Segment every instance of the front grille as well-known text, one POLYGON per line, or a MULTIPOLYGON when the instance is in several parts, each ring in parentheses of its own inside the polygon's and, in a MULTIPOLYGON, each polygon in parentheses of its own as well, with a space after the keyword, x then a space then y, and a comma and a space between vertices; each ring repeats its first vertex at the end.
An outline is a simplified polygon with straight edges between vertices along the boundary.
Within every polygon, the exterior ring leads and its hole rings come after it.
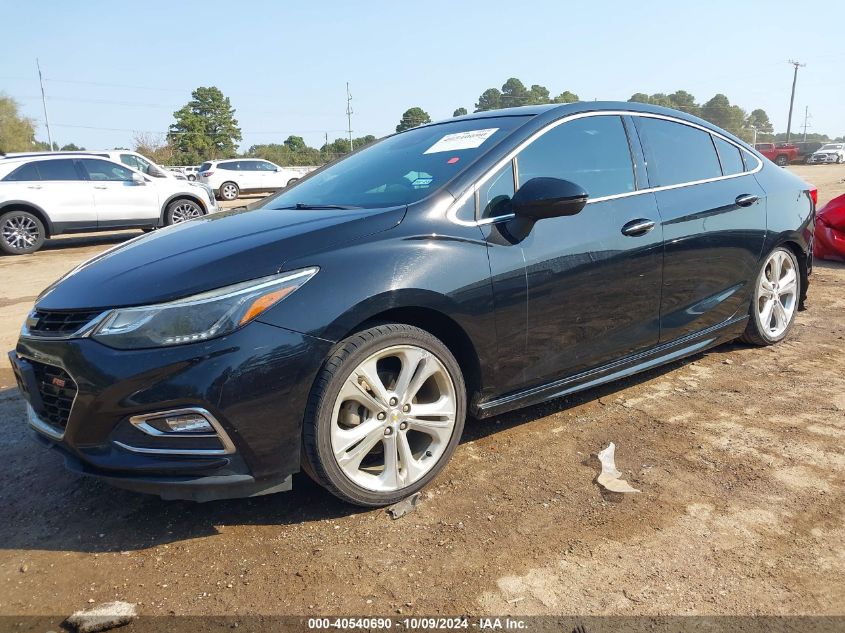
POLYGON ((63 432, 67 424, 73 402, 76 396, 78 388, 71 376, 61 368, 32 361, 31 363, 35 374, 39 392, 43 405, 43 411, 39 413, 42 420, 59 430, 63 432))
POLYGON ((102 310, 92 311, 65 312, 40 310, 36 309, 30 315, 27 320, 27 328, 29 332, 44 337, 62 337, 74 334, 99 315, 102 310))

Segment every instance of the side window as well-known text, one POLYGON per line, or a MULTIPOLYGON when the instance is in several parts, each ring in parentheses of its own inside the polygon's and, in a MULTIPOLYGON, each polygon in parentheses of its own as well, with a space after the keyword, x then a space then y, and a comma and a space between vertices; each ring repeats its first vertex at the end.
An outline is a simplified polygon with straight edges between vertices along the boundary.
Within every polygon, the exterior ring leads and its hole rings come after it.
POLYGON ((2 180, 6 181, 36 181, 41 180, 35 163, 27 163, 15 169, 2 180))
POLYGON ((138 162, 134 156, 126 154, 120 154, 120 162, 127 166, 137 170, 144 171, 139 165, 138 162))
POLYGON ((724 140, 719 137, 713 136, 713 140, 716 146, 724 175, 730 175, 742 173, 745 170, 744 167, 740 149, 734 145, 724 140))
POLYGON ((483 219, 497 217, 512 213, 511 200, 514 194, 514 180, 513 163, 510 161, 478 189, 479 204, 479 217, 483 219))
POLYGON ((233 162, 227 162, 223 163, 219 163, 218 166, 220 169, 234 171, 241 171, 245 169, 242 166, 243 163, 233 162))
POLYGON ((653 186, 665 186, 686 183, 722 176, 719 160, 710 134, 699 129, 684 124, 653 118, 640 116, 636 117, 638 126, 646 148, 650 181, 653 186))
POLYGON ((34 163, 43 181, 63 181, 80 180, 82 179, 75 168, 73 159, 62 159, 60 160, 47 160, 34 163))
POLYGON ((95 181, 132 181, 132 171, 118 164, 103 160, 95 159, 83 159, 81 162, 88 174, 90 180, 95 181))
POLYGON ((276 167, 272 164, 266 161, 259 161, 255 162, 257 171, 264 171, 271 172, 275 171, 276 167))
POLYGON ((635 178, 627 135, 620 116, 591 116, 564 123, 544 134, 521 152, 517 158, 519 186, 535 177, 551 177, 568 180, 582 186, 592 198, 631 192, 635 190, 635 178))
POLYGON ((759 159, 748 151, 744 151, 742 154, 742 158, 744 159, 746 171, 751 171, 757 168, 760 164, 759 159))

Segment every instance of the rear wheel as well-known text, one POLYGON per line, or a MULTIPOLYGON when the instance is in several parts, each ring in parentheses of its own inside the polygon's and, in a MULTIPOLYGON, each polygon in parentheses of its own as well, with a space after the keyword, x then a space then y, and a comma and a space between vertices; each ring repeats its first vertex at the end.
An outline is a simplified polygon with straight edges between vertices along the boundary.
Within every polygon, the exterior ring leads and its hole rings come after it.
POLYGON ((757 278, 747 326, 741 340, 747 343, 760 346, 772 345, 784 339, 794 325, 801 288, 800 270, 794 253, 785 247, 778 247, 768 255, 757 278))
POLYGON ((237 199, 239 195, 239 188, 237 184, 233 182, 225 182, 220 186, 219 191, 219 197, 224 200, 228 201, 232 201, 237 199))
POLYGON ((787 156, 785 155, 779 155, 776 159, 776 163, 777 165, 782 167, 787 165, 789 161, 787 156))
POLYGON ((197 203, 191 200, 185 199, 179 199, 168 204, 165 214, 165 221, 167 225, 177 224, 192 219, 203 216, 204 212, 201 206, 197 203))
POLYGON ((28 212, 21 210, 13 210, 0 215, 0 250, 6 254, 17 255, 27 254, 35 252, 41 248, 46 238, 45 227, 38 217, 28 212))
POLYGON ((303 430, 304 470, 340 499, 359 505, 373 507, 391 504, 423 488, 447 463, 459 441, 463 429, 466 406, 464 381, 457 361, 441 341, 419 328, 401 324, 384 324, 354 334, 340 343, 324 365, 314 384, 306 411, 303 430))
POLYGON ((188 180, 192 182, 196 181, 196 176, 193 174, 188 174, 187 177, 188 180))

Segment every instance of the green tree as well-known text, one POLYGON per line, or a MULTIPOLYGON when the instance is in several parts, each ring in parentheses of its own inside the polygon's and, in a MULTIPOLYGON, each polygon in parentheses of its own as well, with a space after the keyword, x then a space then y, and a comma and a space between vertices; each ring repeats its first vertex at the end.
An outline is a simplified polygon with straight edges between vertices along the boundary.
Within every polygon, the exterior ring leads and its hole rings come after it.
POLYGON ((634 93, 628 100, 628 102, 645 103, 647 104, 650 103, 650 98, 648 94, 642 93, 634 93))
POLYGON ((564 91, 552 100, 552 103, 560 104, 569 103, 573 103, 579 101, 580 99, 578 95, 572 92, 568 91, 564 91))
POLYGON ((462 116, 468 114, 467 109, 463 107, 459 107, 461 108, 458 108, 454 111, 452 116, 455 117, 462 116))
POLYGON ((228 98, 216 87, 200 87, 192 92, 192 99, 182 108, 174 113, 175 123, 170 126, 168 141, 176 149, 177 161, 183 164, 196 164, 203 160, 232 157, 237 154, 237 144, 242 138, 241 131, 234 116, 235 112, 228 98))
POLYGON ((478 101, 475 105, 475 112, 487 111, 501 108, 503 107, 501 91, 496 88, 489 88, 481 94, 478 101))
POLYGON ((688 92, 683 90, 679 90, 668 96, 669 107, 697 116, 700 114, 700 107, 697 103, 694 96, 688 92))
POLYGON ((430 115, 419 107, 412 107, 405 111, 399 123, 396 127, 396 132, 400 132, 431 122, 430 115))
POLYGON ((0 94, 0 152, 33 151, 35 142, 35 123, 32 119, 22 116, 19 111, 19 104, 10 97, 0 94))
POLYGON ((290 151, 294 153, 299 152, 305 150, 307 146, 303 138, 299 136, 290 135, 283 143, 290 151))
POLYGON ((759 108, 752 111, 749 115, 747 121, 748 127, 756 127, 759 133, 768 134, 773 133, 773 127, 765 110, 759 108))
POLYGON ((528 90, 522 82, 516 78, 509 78, 503 85, 501 91, 501 102, 503 107, 517 107, 527 105, 530 101, 531 96, 528 90))
POLYGON ((61 147, 61 151, 84 151, 85 149, 84 147, 80 147, 73 143, 69 143, 61 147))
POLYGON ((731 105, 727 97, 723 94, 718 94, 701 106, 701 117, 706 120, 740 137, 747 137, 746 114, 742 109, 735 105, 731 105))
POLYGON ((533 84, 528 92, 528 104, 533 105, 550 104, 550 95, 549 91, 546 87, 539 85, 533 84))

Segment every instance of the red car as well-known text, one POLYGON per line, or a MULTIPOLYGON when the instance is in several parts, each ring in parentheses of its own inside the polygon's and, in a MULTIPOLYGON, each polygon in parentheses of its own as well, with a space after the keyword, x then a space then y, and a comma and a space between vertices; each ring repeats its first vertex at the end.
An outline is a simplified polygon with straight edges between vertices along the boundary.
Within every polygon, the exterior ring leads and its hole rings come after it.
POLYGON ((827 203, 823 209, 818 212, 816 220, 813 252, 816 258, 840 261, 845 261, 845 193, 827 203))
POLYGON ((758 143, 754 146, 760 153, 770 160, 781 166, 785 166, 798 159, 799 150, 795 145, 768 143, 758 143))

